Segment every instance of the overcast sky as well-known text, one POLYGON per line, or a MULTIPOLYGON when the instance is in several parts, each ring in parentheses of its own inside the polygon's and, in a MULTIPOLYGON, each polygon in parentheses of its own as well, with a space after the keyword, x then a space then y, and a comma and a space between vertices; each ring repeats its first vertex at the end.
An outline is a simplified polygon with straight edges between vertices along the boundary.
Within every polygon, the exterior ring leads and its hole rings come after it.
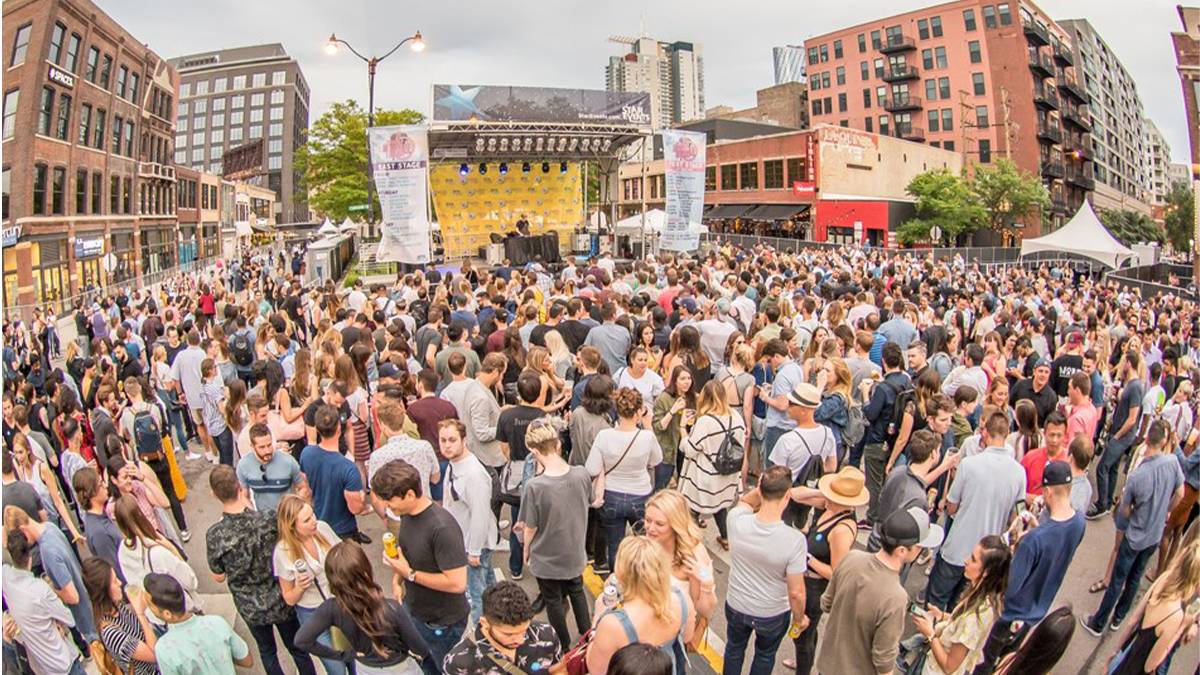
MULTIPOLYGON (((699 42, 705 59, 706 107, 724 104, 739 108, 753 106, 756 89, 773 84, 771 46, 802 43, 809 36, 933 4, 924 0, 860 0, 841 2, 760 0, 737 9, 725 2, 672 0, 611 2, 570 0, 443 1, 385 0, 215 0, 157 3, 140 0, 96 0, 105 11, 164 57, 257 43, 280 42, 299 61, 310 85, 312 120, 336 101, 351 98, 366 103, 366 66, 347 51, 331 57, 322 48, 332 31, 366 55, 384 53, 403 37, 420 29, 429 48, 422 54, 399 51, 379 67, 376 86, 376 107, 410 107, 429 114, 432 83, 536 85, 603 89, 607 57, 621 52, 621 46, 607 42, 610 35, 636 36, 644 19, 646 34, 662 40, 699 42)), ((1181 28, 1173 0, 1040 0, 1053 18, 1088 18, 1133 75, 1147 113, 1166 136, 1174 161, 1186 161, 1188 141, 1182 95, 1169 33, 1181 28)))

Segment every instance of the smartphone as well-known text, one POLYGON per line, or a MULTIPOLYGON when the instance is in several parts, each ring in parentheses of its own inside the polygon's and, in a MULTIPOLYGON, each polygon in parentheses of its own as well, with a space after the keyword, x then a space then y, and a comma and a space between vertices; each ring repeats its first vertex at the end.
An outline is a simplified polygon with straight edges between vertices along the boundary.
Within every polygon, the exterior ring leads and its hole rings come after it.
POLYGON ((910 614, 924 618, 928 617, 926 610, 920 603, 914 602, 910 604, 909 610, 910 614))

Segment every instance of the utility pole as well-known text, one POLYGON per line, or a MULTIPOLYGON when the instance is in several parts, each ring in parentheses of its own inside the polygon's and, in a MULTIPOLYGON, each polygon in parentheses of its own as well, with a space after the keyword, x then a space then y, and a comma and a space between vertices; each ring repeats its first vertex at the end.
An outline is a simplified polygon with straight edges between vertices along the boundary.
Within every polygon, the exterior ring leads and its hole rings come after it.
POLYGON ((968 139, 968 129, 976 129, 978 125, 973 106, 966 100, 969 93, 965 90, 959 90, 960 122, 960 137, 961 151, 963 158, 963 170, 965 175, 970 176, 971 160, 972 155, 977 153, 977 149, 972 148, 972 143, 976 145, 973 131, 968 139))
POLYGON ((1004 128, 1005 128, 1005 155, 1007 159, 1012 160, 1012 146, 1014 141, 1014 137, 1019 125, 1011 121, 1011 103, 1009 93, 1006 87, 1000 87, 1001 99, 1001 110, 1004 128))

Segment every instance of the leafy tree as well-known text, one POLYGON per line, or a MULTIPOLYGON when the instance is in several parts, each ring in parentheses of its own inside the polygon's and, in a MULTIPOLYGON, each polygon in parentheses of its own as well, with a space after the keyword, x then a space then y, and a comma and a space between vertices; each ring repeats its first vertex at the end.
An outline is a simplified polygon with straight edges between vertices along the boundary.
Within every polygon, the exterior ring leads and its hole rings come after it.
POLYGON ((1112 235, 1122 243, 1128 246, 1135 244, 1147 242, 1156 242, 1161 243, 1164 239, 1163 232, 1149 216, 1132 210, 1110 209, 1102 209, 1098 214, 1102 222, 1112 235))
POLYGON ((1188 252, 1195 224, 1195 205, 1194 194, 1189 183, 1184 182, 1178 182, 1173 185, 1167 199, 1165 222, 1166 238, 1177 252, 1188 252))
POLYGON ((1044 212, 1051 205, 1048 192, 1038 177, 1020 170, 1009 159, 999 159, 994 165, 977 167, 971 186, 976 199, 986 211, 986 224, 1008 241, 1015 233, 1015 226, 1021 219, 1044 212))
MULTIPOLYGON (((357 217, 366 216, 364 212, 351 212, 349 207, 367 203, 368 195, 367 183, 368 175, 367 113, 353 100, 335 103, 310 126, 306 143, 296 151, 295 164, 301 175, 301 182, 297 194, 308 194, 308 203, 313 210, 335 221, 340 221, 353 213, 357 217)), ((396 110, 376 110, 374 122, 376 126, 383 126, 420 123, 423 119, 422 114, 410 109, 396 110)), ((372 211, 378 223, 380 211, 378 199, 372 189, 372 211)))
POLYGON ((986 222, 987 215, 985 209, 976 200, 969 183, 964 177, 943 169, 923 173, 915 177, 907 187, 907 192, 916 199, 915 217, 904 224, 898 232, 898 239, 905 244, 928 242, 937 245, 955 243, 961 235, 969 234, 986 222), (939 227, 943 233, 938 241, 930 241, 930 231, 933 226, 939 227))

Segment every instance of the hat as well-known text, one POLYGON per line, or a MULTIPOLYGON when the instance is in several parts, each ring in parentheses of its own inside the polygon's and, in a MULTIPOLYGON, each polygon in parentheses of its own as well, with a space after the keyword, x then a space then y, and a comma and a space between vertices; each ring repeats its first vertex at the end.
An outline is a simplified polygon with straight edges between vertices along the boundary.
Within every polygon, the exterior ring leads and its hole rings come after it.
POLYGON ((679 309, 685 309, 690 313, 696 313, 698 309, 698 305, 695 299, 690 297, 686 297, 679 300, 679 309))
POLYGON ((727 298, 721 298, 717 300, 715 304, 718 314, 724 316, 730 314, 731 304, 727 298))
POLYGON ((1065 485, 1072 484, 1073 478, 1068 462, 1059 460, 1049 462, 1045 466, 1042 479, 1042 487, 1065 485))
POLYGON ((789 404, 809 408, 817 408, 820 404, 820 393, 815 386, 807 383, 801 383, 787 396, 789 404))
POLYGON ((881 527, 881 539, 886 543, 902 546, 918 546, 928 549, 936 548, 944 541, 944 531, 941 526, 930 523, 927 512, 918 506, 913 506, 906 510, 894 512, 883 521, 881 527))
POLYGON ((1074 331, 1069 333, 1067 337, 1067 343, 1070 345, 1077 345, 1083 343, 1083 334, 1078 331, 1074 331))
POLYGON ((385 362, 378 367, 378 374, 379 378, 396 378, 400 376, 401 372, 399 368, 394 364, 385 362))
POLYGON ((1040 357, 1035 363, 1034 368, 1051 368, 1052 363, 1049 359, 1045 357, 1040 357))
POLYGON ((852 466, 847 465, 834 474, 827 474, 819 479, 817 488, 828 501, 845 506, 855 507, 867 504, 870 496, 865 486, 865 476, 862 471, 852 466))

